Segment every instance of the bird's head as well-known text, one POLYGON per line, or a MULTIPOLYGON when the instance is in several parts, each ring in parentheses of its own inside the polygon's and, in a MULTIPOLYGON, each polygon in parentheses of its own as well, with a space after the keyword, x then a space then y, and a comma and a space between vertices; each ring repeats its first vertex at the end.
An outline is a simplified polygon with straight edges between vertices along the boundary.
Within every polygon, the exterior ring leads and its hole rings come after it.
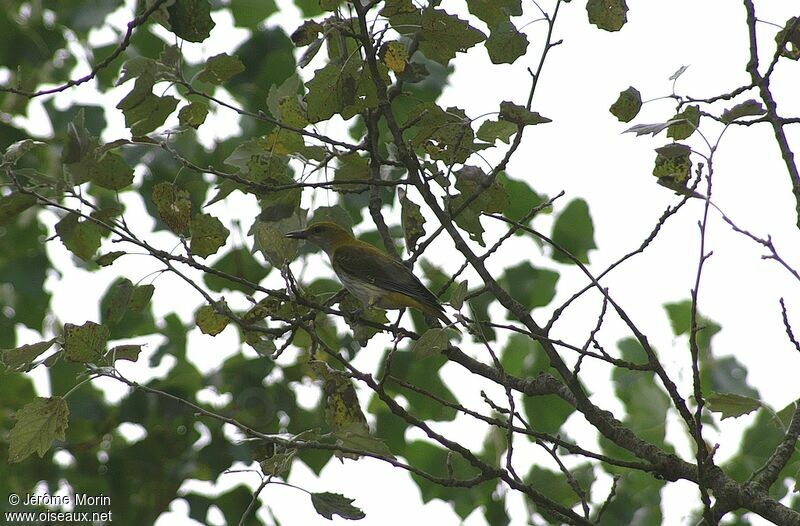
POLYGON ((295 231, 285 234, 285 237, 295 239, 304 239, 318 246, 327 252, 340 243, 352 239, 352 236, 347 230, 333 222, 318 222, 303 230, 295 231))

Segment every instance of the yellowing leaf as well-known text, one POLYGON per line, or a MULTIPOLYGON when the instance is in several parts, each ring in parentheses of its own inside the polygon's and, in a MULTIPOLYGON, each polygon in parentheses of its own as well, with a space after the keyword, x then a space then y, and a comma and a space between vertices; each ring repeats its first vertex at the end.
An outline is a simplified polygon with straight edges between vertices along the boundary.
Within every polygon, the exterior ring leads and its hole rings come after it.
POLYGON ((174 233, 183 234, 189 229, 191 218, 191 203, 188 192, 185 191, 173 184, 163 182, 155 185, 152 194, 152 201, 156 206, 158 213, 161 218, 174 233))
POLYGON ((78 326, 68 323, 64 325, 64 342, 65 358, 70 361, 80 362, 84 363, 93 362, 103 354, 109 335, 109 328, 90 321, 87 321, 84 325, 78 326))
POLYGON ((198 310, 196 316, 196 324, 204 334, 215 336, 224 330, 230 320, 227 316, 222 315, 218 313, 212 305, 205 305, 198 310))
POLYGON ((408 57, 408 53, 405 46, 401 43, 396 41, 385 43, 381 51, 381 58, 386 66, 393 71, 397 73, 402 73, 406 68, 408 57))

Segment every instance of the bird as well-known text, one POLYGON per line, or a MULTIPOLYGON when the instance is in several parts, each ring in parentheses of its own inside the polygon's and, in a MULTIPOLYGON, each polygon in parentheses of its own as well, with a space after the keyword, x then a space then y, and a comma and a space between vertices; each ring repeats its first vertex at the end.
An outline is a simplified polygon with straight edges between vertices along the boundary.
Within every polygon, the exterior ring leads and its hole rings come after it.
POLYGON ((447 326, 453 326, 453 322, 445 315, 444 310, 437 298, 405 265, 369 243, 356 239, 349 231, 335 223, 325 221, 315 223, 305 229, 286 233, 284 237, 305 240, 319 247, 326 253, 337 276, 345 288, 362 303, 371 308, 392 309, 414 308, 440 320, 447 326))

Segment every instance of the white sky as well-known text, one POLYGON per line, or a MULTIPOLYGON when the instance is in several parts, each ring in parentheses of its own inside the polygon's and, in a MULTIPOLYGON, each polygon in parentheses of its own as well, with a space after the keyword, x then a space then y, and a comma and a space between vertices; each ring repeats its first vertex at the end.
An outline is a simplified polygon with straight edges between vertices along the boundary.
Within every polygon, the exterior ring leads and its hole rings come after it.
MULTIPOLYGON (((677 198, 652 178, 653 149, 670 141, 663 134, 654 139, 619 133, 630 125, 617 122, 607 111, 621 90, 634 85, 646 100, 670 94, 669 76, 682 65, 690 66, 677 83, 677 92, 699 97, 719 94, 746 83, 747 37, 743 6, 737 1, 632 2, 628 24, 618 33, 607 33, 588 24, 583 1, 562 5, 555 35, 565 41, 550 53, 534 102, 535 109, 555 122, 527 129, 522 148, 509 167, 510 177, 527 180, 535 190, 552 195, 565 190, 556 210, 578 196, 589 202, 598 248, 589 255, 596 272, 641 243, 665 208, 677 198)), ((713 345, 716 356, 733 355, 748 368, 748 382, 760 391, 762 400, 779 410, 800 396, 796 375, 800 358, 784 334, 777 298, 785 297, 791 320, 800 331, 800 285, 774 262, 761 260, 762 249, 729 229, 712 211, 707 243, 714 254, 707 264, 701 288, 700 311, 723 326, 713 345)), ((646 333, 686 396, 690 392, 691 378, 686 337, 674 339, 662 304, 687 299, 696 272, 702 203, 697 200, 672 219, 649 250, 610 275, 604 283, 646 333)), ((789 180, 769 126, 735 127, 728 131, 717 156, 713 200, 742 227, 764 237, 771 234, 784 260, 800 268, 800 243, 789 180)), ((313 491, 335 491, 354 499, 367 515, 360 525, 459 524, 457 516, 441 500, 422 505, 416 485, 402 472, 374 460, 330 462, 319 479, 298 462, 289 481, 313 491)), ((514 65, 492 65, 481 46, 455 60, 456 71, 439 103, 463 107, 471 116, 496 111, 501 100, 524 101, 530 80, 524 67, 535 67, 545 24, 538 22, 524 27, 531 41, 529 53, 514 65)), ((50 278, 46 286, 54 292, 53 309, 62 321, 98 320, 97 302, 115 276, 124 275, 136 281, 158 267, 143 258, 126 258, 92 275, 68 267, 69 255, 59 242, 48 243, 47 252, 64 276, 50 278)), ((491 261, 504 266, 516 264, 522 255, 535 266, 558 269, 561 273, 555 305, 586 283, 580 271, 553 263, 530 244, 514 239, 491 261)), ((283 486, 269 486, 262 495, 283 525, 328 523, 315 513, 305 494, 283 486)), ((203 371, 213 370, 222 360, 241 350, 235 330, 230 328, 214 339, 192 331, 187 355, 203 371)), ((176 310, 187 323, 202 299, 172 278, 159 278, 154 303, 156 317, 176 310)), ((187 59, 197 61, 234 49, 246 34, 231 27, 229 18, 214 14, 217 26, 205 44, 184 44, 187 59)), ((783 60, 776 71, 772 87, 783 116, 800 116, 800 67, 783 60)), ((559 323, 556 337, 581 343, 597 318, 597 302, 578 302, 559 323)), ((664 525, 688 524, 687 502, 699 502, 692 484, 678 483, 664 490, 664 525)), ((608 368, 584 362, 583 377, 599 404, 621 415, 621 405, 612 395, 608 368)), ((710 442, 719 442, 718 462, 737 451, 739 432, 753 420, 752 415, 722 422, 718 437, 708 428, 710 442)), ((477 392, 484 387, 452 364, 443 373, 463 404, 483 409, 477 392)), ((485 431, 470 421, 432 425, 471 447, 479 449, 485 431)), ((217 484, 187 483, 183 490, 215 493, 245 481, 256 487, 257 475, 221 475, 217 484)), ((237 197, 230 205, 217 205, 209 211, 222 217, 252 217, 257 212, 252 200, 237 197)), ((646 104, 635 123, 664 121, 673 115, 674 102, 665 100, 646 104)), ((759 17, 782 25, 792 13, 792 2, 760 2, 759 17)), ((290 32, 298 25, 298 14, 289 0, 279 0, 282 11, 269 19, 267 26, 282 25, 290 32)), ((377 337, 354 363, 362 370, 375 371, 383 348, 377 337)), ((152 227, 138 197, 129 192, 124 199, 141 233, 152 227)), ((176 501, 156 524, 190 524, 184 501, 176 501)), ((620 324, 609 320, 600 334, 607 349, 628 335, 620 324)), ((203 127, 205 141, 236 123, 228 111, 203 127)), ((121 113, 111 109, 105 140, 128 136, 121 113)), ((150 378, 145 355, 138 363, 119 365, 123 375, 139 381, 150 378)), ((526 472, 530 462, 547 462, 534 448, 518 446, 519 472, 526 472)), ((508 509, 514 526, 528 522, 521 497, 511 496, 508 509)), ((71 100, 99 101, 89 85, 56 98, 64 106, 71 100)), ((442 241, 432 248, 450 271, 462 263, 449 255, 449 243, 442 241)), ((669 421, 668 430, 685 458, 692 458, 677 422, 669 421)), ((172 234, 160 233, 147 236, 157 246, 170 250, 176 244, 172 234)), ((772 51, 774 28, 760 23, 762 49, 772 51)), ((531 2, 523 2, 527 13, 514 21, 519 27, 539 17, 531 2)), ((126 84, 103 97, 112 108, 130 88, 126 84)), ((566 426, 574 438, 587 428, 577 415, 566 426)), ((319 389, 310 385, 301 388, 301 399, 312 403, 319 389)), ((125 395, 118 385, 103 381, 111 400, 125 395)), ((606 494, 610 482, 605 477, 592 488, 597 496, 606 494)), ((470 526, 485 524, 480 509, 464 522, 470 526)), ((462 2, 444 1, 443 6, 452 12, 465 12, 462 2)), ((129 20, 130 12, 118 12, 112 19, 119 27, 129 20)), ((550 307, 533 311, 537 321, 549 319, 550 307)), ((700 127, 712 139, 720 130, 707 122, 700 127)), ((536 227, 549 233, 551 218, 537 219, 536 227)), ((797 127, 789 129, 791 146, 800 147, 797 127)), ((38 341, 31 331, 20 331, 21 343, 38 341)), ((485 360, 479 346, 464 345, 468 353, 485 360)), ((502 230, 484 220, 489 239, 502 230)), ((34 373, 42 392, 49 392, 42 374, 34 373)), ((27 122, 38 123, 35 100, 27 122)), ((702 149, 697 133, 688 142, 702 149)), ((154 337, 146 354, 155 349, 160 338, 154 337)), ((163 377, 171 364, 166 363, 156 374, 163 377)), ((107 30, 96 38, 114 38, 107 30)), ((412 430, 407 437, 422 438, 412 430)), ((50 214, 50 227, 58 220, 50 214)))

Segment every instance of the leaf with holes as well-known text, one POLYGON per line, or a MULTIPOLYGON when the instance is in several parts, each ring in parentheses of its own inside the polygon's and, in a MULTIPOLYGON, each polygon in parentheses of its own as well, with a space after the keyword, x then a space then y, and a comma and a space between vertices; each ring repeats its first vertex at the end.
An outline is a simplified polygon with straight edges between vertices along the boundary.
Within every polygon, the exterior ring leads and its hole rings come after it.
POLYGON ((628 9, 625 0, 588 0, 586 7, 589 22, 601 29, 612 32, 620 30, 627 21, 627 13, 628 9))
POLYGON ((94 361, 100 357, 104 353, 109 335, 109 329, 105 326, 89 321, 83 325, 79 326, 68 323, 64 324, 64 344, 65 358, 70 361, 85 363, 89 363, 94 361))

